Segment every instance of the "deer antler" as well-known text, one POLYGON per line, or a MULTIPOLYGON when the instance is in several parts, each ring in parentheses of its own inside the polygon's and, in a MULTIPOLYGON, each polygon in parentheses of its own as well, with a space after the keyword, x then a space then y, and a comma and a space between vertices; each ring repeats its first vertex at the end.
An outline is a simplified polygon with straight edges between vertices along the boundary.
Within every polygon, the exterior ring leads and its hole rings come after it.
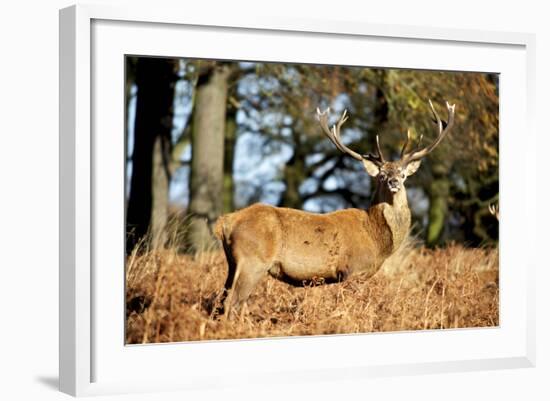
POLYGON ((317 110, 317 117, 321 127, 326 136, 330 139, 339 150, 349 155, 357 160, 361 161, 365 159, 369 160, 380 166, 386 161, 381 153, 378 134, 376 137, 376 149, 377 153, 376 155, 368 154, 363 156, 344 145, 341 139, 340 130, 345 121, 347 121, 348 118, 346 109, 335 125, 333 125, 331 130, 328 125, 328 113, 330 112, 330 108, 328 108, 322 113, 318 107, 317 110))
POLYGON ((497 204, 489 204, 488 207, 490 213, 498 220, 499 220, 499 205, 497 204))
MULTIPOLYGON (((380 166, 386 162, 381 151, 378 134, 376 137, 376 154, 371 154, 361 155, 345 146, 342 141, 340 133, 341 127, 348 118, 346 109, 335 125, 329 128, 328 121, 329 107, 323 113, 317 107, 317 117, 321 127, 326 136, 331 140, 340 151, 349 155, 359 161, 368 160, 380 166)), ((418 144, 418 148, 407 153, 406 150, 410 142, 410 130, 407 131, 407 140, 402 148, 400 157, 403 163, 406 164, 423 158, 435 149, 442 140, 450 131, 454 123, 455 105, 450 105, 447 101, 446 104, 448 115, 447 123, 441 119, 429 99, 429 104, 432 112, 434 121, 438 127, 438 135, 434 141, 428 146, 423 148, 419 147, 423 137, 421 134, 418 144)))
POLYGON ((424 157, 434 150, 441 141, 450 131, 454 123, 455 105, 451 105, 446 101, 446 105, 448 113, 448 118, 447 122, 441 120, 438 114, 435 110, 430 99, 429 104, 434 118, 434 122, 438 125, 438 135, 434 141, 429 146, 411 151, 412 152, 405 153, 406 147, 408 146, 410 135, 410 130, 407 134, 407 140, 401 151, 401 159, 406 164, 416 160, 422 159, 424 157))
POLYGON ((369 160, 379 166, 380 166, 386 162, 381 151, 380 145, 379 142, 379 135, 376 135, 376 150, 377 154, 375 155, 374 155, 370 153, 363 156, 363 158, 369 160))

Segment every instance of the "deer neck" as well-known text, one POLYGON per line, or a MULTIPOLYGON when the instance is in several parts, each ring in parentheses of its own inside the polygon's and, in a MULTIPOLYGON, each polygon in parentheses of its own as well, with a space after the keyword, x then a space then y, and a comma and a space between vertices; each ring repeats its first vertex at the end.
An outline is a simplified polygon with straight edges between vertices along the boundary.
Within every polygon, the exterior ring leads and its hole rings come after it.
POLYGON ((379 205, 382 207, 385 222, 391 233, 392 242, 391 247, 392 251, 395 251, 407 236, 409 232, 411 221, 411 216, 408 204, 405 187, 396 193, 392 193, 385 185, 378 185, 373 198, 372 207, 379 205))

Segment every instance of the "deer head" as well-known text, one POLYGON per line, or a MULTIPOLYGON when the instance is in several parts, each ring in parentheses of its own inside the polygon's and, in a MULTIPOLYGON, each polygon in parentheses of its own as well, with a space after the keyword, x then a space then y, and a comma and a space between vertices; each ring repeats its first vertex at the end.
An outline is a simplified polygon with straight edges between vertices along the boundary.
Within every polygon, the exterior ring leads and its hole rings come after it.
POLYGON ((376 178, 377 182, 377 189, 391 196, 398 193, 404 189, 404 183, 407 178, 416 172, 420 165, 422 159, 434 150, 451 129, 454 123, 455 105, 451 105, 446 101, 446 105, 448 113, 448 118, 446 122, 441 119, 435 110, 430 99, 429 104, 433 117, 433 121, 437 124, 438 134, 434 141, 428 146, 421 148, 420 144, 422 140, 421 136, 416 147, 412 151, 407 151, 410 141, 410 130, 407 131, 407 139, 401 150, 400 157, 397 161, 387 161, 384 157, 380 148, 379 139, 378 134, 376 137, 376 153, 372 154, 360 155, 343 144, 340 131, 342 126, 348 118, 346 109, 334 126, 330 129, 328 123, 328 116, 330 109, 327 108, 323 113, 317 108, 317 117, 321 127, 326 136, 330 139, 339 150, 348 155, 361 162, 369 175, 376 178))

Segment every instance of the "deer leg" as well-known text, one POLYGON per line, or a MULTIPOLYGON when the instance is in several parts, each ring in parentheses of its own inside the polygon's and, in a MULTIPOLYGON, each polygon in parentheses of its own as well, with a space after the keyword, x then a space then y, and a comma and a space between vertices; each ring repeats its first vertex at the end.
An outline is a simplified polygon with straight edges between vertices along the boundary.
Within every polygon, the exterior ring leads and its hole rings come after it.
POLYGON ((225 308, 224 306, 228 295, 233 284, 235 280, 235 276, 237 268, 236 262, 233 256, 231 248, 227 242, 224 239, 222 242, 223 248, 227 263, 228 268, 227 277, 222 291, 218 296, 211 314, 211 317, 216 317, 225 314, 225 308))
POLYGON ((228 263, 228 271, 227 276, 221 296, 221 300, 220 298, 221 303, 223 303, 227 297, 228 294, 230 290, 234 283, 236 274, 237 267, 235 262, 229 258, 227 259, 228 263))
POLYGON ((266 268, 261 264, 255 261, 253 262, 244 262, 239 264, 235 274, 231 292, 225 301, 224 307, 225 311, 224 312, 226 317, 230 316, 231 311, 237 312, 247 300, 259 281, 266 272, 266 268))

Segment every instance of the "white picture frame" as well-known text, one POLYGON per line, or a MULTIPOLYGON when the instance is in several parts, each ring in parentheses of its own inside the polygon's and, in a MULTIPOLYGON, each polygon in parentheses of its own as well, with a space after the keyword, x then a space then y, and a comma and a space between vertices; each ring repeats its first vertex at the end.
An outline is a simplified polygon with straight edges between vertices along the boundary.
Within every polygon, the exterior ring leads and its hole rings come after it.
POLYGON ((239 20, 216 15, 186 15, 183 11, 152 8, 117 8, 101 5, 79 5, 60 10, 60 390, 75 396, 149 391, 198 389, 245 384, 249 379, 259 383, 276 380, 288 382, 348 378, 359 380, 379 376, 526 367, 535 365, 535 258, 531 243, 520 232, 534 232, 536 208, 528 203, 526 191, 512 191, 510 182, 534 186, 534 176, 524 172, 535 169, 534 96, 534 35, 346 22, 268 18, 243 14, 239 20), (501 190, 500 201, 501 227, 501 322, 498 328, 290 338, 170 344, 126 347, 120 333, 123 326, 123 239, 120 208, 124 131, 118 130, 123 122, 123 85, 117 86, 123 74, 123 54, 137 54, 194 57, 337 63, 340 59, 349 65, 490 71, 501 73, 501 190), (399 51, 368 54, 370 49, 393 47, 399 51), (307 51, 309 46, 333 49, 327 54, 307 51), (429 55, 433 49, 452 56, 438 59, 429 55), (132 368, 140 365, 153 367, 154 371, 141 373, 132 368), (200 40, 200 46, 185 46, 185 38, 200 40), (214 359, 234 362, 213 368, 214 359), (263 45, 253 48, 260 36, 263 45), (327 352, 315 357, 320 347, 327 352), (121 132, 106 137, 103 132, 121 132), (517 162, 511 164, 512 151, 517 162))

